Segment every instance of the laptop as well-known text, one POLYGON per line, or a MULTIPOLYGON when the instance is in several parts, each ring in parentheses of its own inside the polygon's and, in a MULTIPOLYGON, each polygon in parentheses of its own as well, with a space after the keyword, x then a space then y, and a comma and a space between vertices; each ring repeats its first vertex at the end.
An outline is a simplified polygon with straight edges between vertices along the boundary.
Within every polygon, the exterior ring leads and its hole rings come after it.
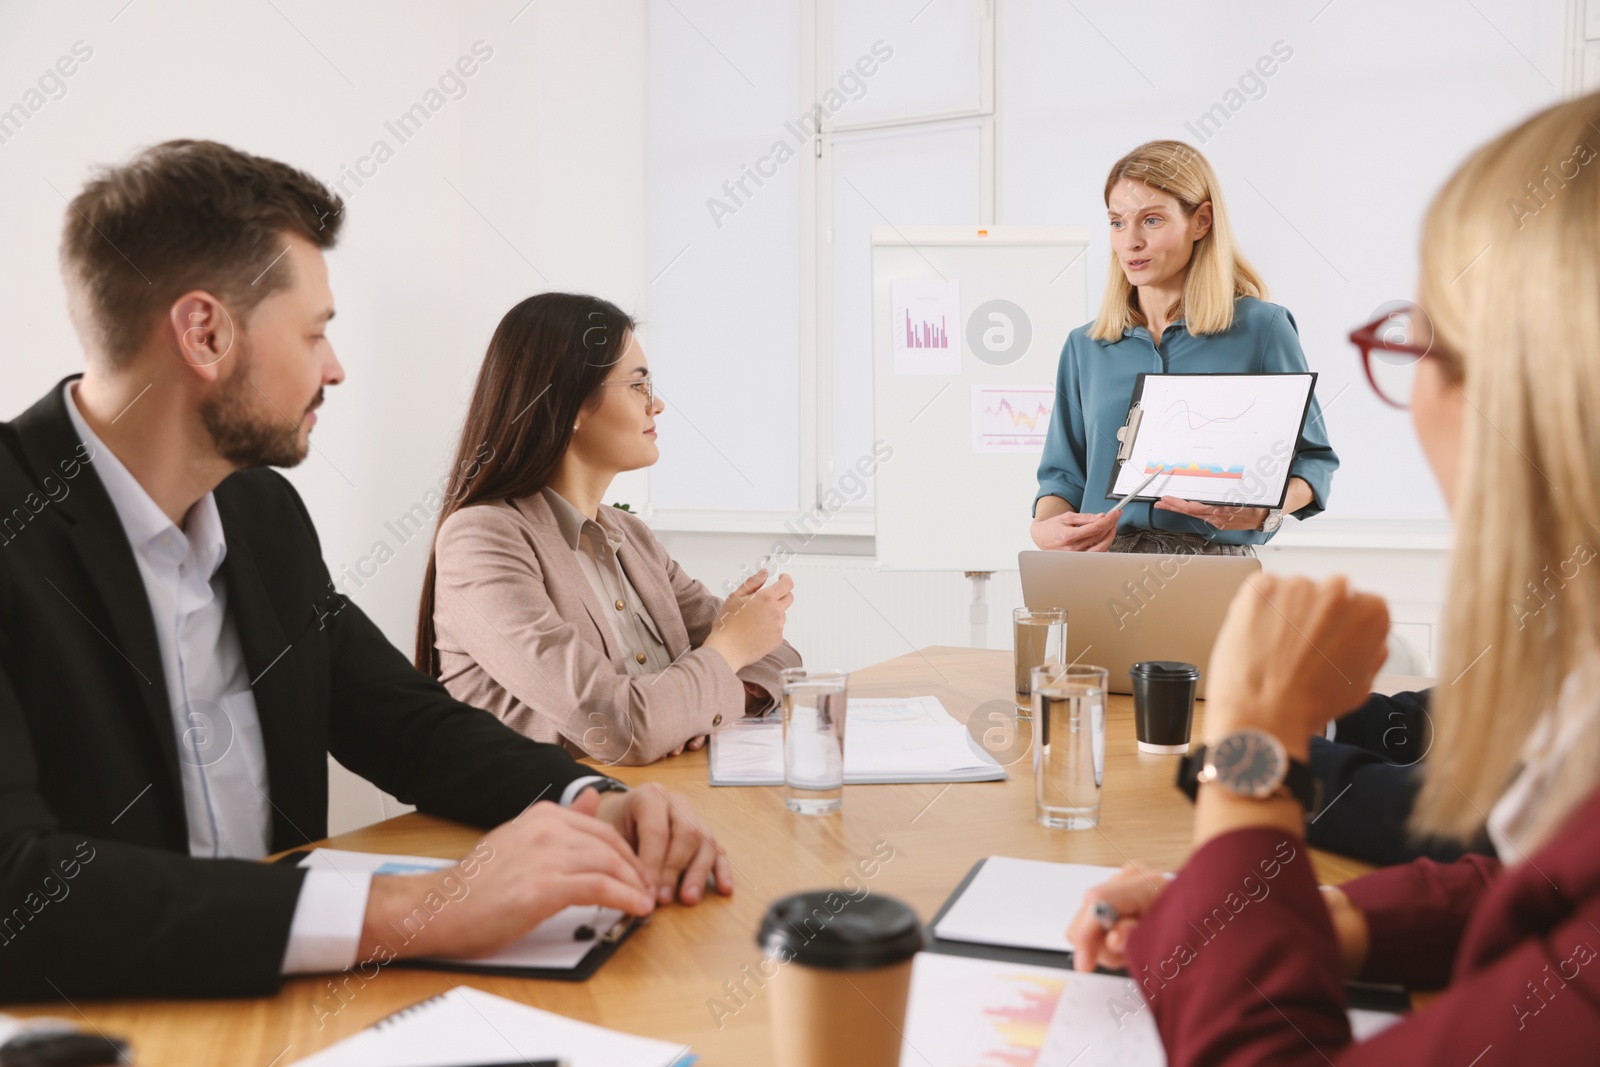
POLYGON ((1211 651, 1233 596, 1248 577, 1262 570, 1260 560, 1251 557, 1097 552, 1023 551, 1018 556, 1025 605, 1030 609, 1061 608, 1067 609, 1067 661, 1107 667, 1110 693, 1131 694, 1130 666, 1143 660, 1172 660, 1193 663, 1201 670, 1197 697, 1204 698, 1211 651))

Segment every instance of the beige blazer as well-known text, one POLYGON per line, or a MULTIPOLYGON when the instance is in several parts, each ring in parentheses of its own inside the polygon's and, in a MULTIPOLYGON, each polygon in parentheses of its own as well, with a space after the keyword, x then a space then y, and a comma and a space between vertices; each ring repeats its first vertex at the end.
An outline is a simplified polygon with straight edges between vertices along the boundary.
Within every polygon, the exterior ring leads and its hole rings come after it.
POLYGON ((743 678, 779 698, 779 670, 800 665, 800 655, 787 643, 736 675, 717 652, 702 647, 722 602, 677 565, 641 519, 616 509, 625 540, 617 556, 674 660, 666 671, 630 676, 612 626, 543 496, 469 506, 452 514, 438 531, 435 549, 437 574, 434 619, 443 682, 455 698, 488 710, 521 733, 612 764, 636 765, 654 762, 688 740, 734 722, 745 713, 743 678))

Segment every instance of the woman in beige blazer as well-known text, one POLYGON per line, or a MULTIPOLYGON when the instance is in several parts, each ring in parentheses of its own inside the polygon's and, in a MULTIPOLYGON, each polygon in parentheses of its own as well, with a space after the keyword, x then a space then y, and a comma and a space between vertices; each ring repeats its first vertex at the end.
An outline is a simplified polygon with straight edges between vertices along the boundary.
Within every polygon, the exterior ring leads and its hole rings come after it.
POLYGON ((779 698, 779 670, 800 665, 800 656, 782 637, 793 581, 785 575, 765 589, 766 571, 758 572, 723 602, 683 571, 640 519, 603 502, 613 476, 657 462, 656 419, 663 410, 630 317, 609 302, 583 295, 548 293, 526 299, 507 312, 491 340, 467 414, 429 562, 419 615, 417 666, 440 679, 457 698, 489 710, 521 733, 612 764, 641 765, 703 744, 708 733, 745 715, 769 711, 779 698))

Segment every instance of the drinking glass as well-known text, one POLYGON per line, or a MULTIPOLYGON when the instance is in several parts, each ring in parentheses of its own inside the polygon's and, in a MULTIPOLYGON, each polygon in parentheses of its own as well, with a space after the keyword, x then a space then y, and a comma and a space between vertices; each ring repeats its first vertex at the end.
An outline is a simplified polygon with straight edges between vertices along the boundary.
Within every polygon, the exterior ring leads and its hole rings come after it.
POLYGON ((842 803, 848 672, 802 668, 785 669, 781 673, 785 805, 790 811, 810 815, 827 815, 840 811, 842 803))
POLYGON ((1034 728, 1034 770, 1037 819, 1042 825, 1053 828, 1086 829, 1099 825, 1106 743, 1107 668, 1087 665, 1066 666, 1056 660, 1031 671, 1034 728))
POLYGON ((1018 719, 1025 721, 1031 717, 1033 706, 1031 695, 1031 671, 1049 661, 1066 661, 1067 610, 1058 608, 1033 610, 1023 607, 1013 611, 1015 699, 1018 719))

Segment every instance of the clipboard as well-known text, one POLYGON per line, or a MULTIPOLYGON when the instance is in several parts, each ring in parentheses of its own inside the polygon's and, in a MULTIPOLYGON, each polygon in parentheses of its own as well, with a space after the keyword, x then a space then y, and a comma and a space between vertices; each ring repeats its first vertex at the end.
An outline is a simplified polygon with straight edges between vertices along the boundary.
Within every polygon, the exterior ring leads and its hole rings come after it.
POLYGON ((497 965, 466 960, 454 960, 434 958, 418 958, 396 959, 389 965, 409 968, 481 975, 577 982, 585 981, 597 971, 638 928, 648 923, 649 918, 623 915, 608 931, 597 935, 590 950, 575 968, 551 968, 497 965))
POLYGON ((1156 448, 1181 454, 1146 457, 1138 479, 1156 472, 1166 474, 1132 499, 1149 502, 1167 494, 1210 505, 1281 508, 1286 498, 1292 463, 1305 427, 1318 376, 1317 372, 1279 373, 1222 372, 1199 374, 1138 374, 1124 425, 1116 431, 1118 448, 1104 495, 1112 501, 1124 495, 1116 490, 1126 465, 1155 438, 1156 448), (1252 496, 1239 490, 1268 478, 1277 479, 1276 496, 1252 496), (1191 407, 1183 391, 1199 393, 1199 405, 1191 407), (1302 390, 1291 410, 1283 407, 1284 399, 1302 390), (1251 385, 1269 396, 1252 396, 1251 385))
MULTIPOLYGON (((487 960, 462 960, 427 957, 394 959, 383 965, 388 966, 469 974, 576 982, 586 981, 597 971, 638 928, 648 923, 649 917, 637 917, 623 914, 607 930, 597 931, 589 950, 576 965, 569 967, 545 967, 526 965, 497 964, 487 960)), ((289 852, 271 861, 275 865, 297 866, 315 849, 301 848, 289 852)))
MULTIPOLYGON (((941 921, 974 880, 986 862, 987 858, 977 861, 943 903, 927 925, 930 937, 926 951, 939 954, 1071 970, 1074 957, 1072 952, 948 940, 939 938, 935 932, 941 921)), ((1408 992, 1402 986, 1346 981, 1347 1007, 1395 1013, 1410 1013, 1411 1002, 1408 992)), ((1095 969, 1095 973, 1121 977, 1128 977, 1127 969, 1110 969, 1102 966, 1095 969)))

